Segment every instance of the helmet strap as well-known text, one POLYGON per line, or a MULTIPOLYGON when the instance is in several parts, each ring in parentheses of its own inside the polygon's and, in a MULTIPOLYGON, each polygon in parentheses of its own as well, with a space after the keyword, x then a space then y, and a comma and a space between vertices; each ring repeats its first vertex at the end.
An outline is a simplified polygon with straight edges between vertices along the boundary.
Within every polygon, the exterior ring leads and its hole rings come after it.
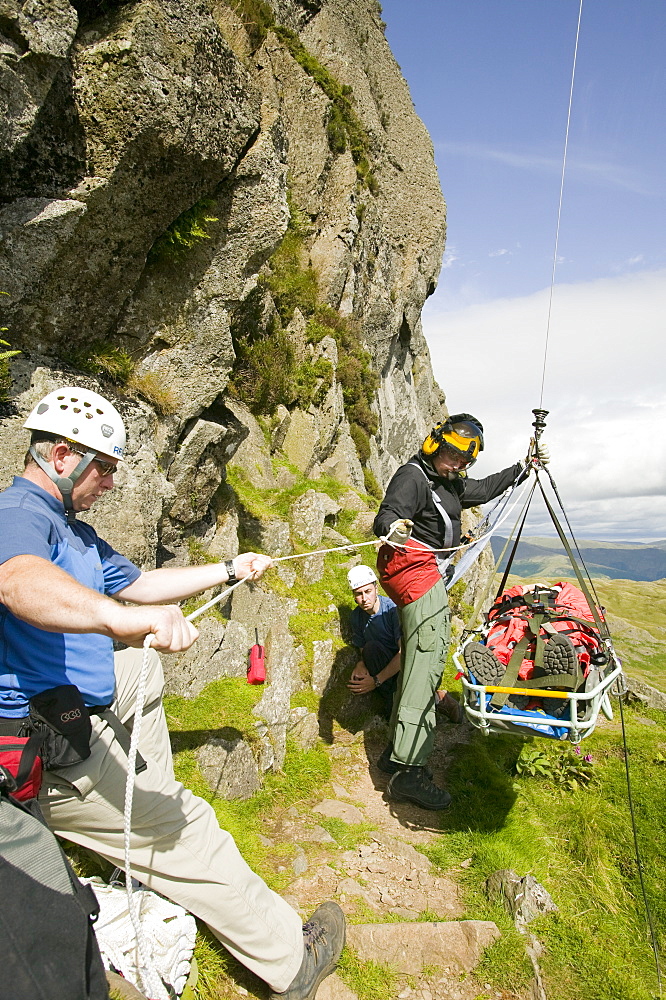
POLYGON ((33 459, 45 473, 54 483, 60 493, 66 513, 68 522, 75 520, 76 514, 73 507, 72 494, 75 483, 96 456, 96 450, 88 450, 68 477, 61 477, 49 463, 39 455, 35 448, 31 444, 29 451, 33 459))

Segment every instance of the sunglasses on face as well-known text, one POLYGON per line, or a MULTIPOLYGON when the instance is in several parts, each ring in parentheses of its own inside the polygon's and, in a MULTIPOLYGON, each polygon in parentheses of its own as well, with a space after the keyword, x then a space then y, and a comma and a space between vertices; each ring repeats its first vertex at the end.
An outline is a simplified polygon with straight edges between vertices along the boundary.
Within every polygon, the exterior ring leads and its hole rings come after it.
MULTIPOLYGON (((110 475, 114 475, 117 471, 117 464, 112 462, 107 462, 97 458, 95 458, 91 461, 95 462, 100 472, 102 478, 110 475)), ((71 451, 83 457, 87 454, 75 448, 70 447, 70 451, 71 451)))

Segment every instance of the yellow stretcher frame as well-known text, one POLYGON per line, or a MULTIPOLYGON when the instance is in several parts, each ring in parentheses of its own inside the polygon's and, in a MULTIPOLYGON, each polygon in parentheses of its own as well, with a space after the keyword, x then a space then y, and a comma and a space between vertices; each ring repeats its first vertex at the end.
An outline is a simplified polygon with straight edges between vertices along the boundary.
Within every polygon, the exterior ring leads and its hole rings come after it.
MULTIPOLYGON (((498 685, 474 684, 469 680, 462 656, 465 645, 477 639, 471 635, 453 654, 453 660, 460 672, 463 689, 463 704, 467 719, 486 735, 496 734, 507 735, 507 723, 525 727, 525 738, 532 736, 554 738, 544 733, 540 734, 534 727, 540 725, 539 719, 514 709, 510 715, 488 707, 486 703, 486 695, 497 692, 524 695, 542 698, 558 698, 569 702, 569 718, 557 718, 544 714, 542 725, 568 729, 568 734, 559 738, 567 739, 574 744, 579 744, 585 736, 589 736, 596 726, 600 710, 609 720, 614 717, 609 695, 613 685, 617 685, 616 694, 621 695, 626 690, 622 666, 611 646, 606 647, 614 668, 602 677, 593 689, 583 692, 567 692, 543 689, 515 688, 498 685), (584 718, 578 719, 578 710, 581 703, 585 705, 584 718)), ((515 735, 523 735, 511 729, 515 735)))

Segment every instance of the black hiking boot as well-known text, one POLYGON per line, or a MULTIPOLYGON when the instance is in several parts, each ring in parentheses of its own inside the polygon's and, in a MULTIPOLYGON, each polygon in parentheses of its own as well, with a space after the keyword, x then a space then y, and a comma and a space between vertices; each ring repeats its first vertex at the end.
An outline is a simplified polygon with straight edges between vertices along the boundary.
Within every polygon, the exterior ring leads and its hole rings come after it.
MULTIPOLYGON (((544 674, 563 674, 568 673, 575 677, 578 669, 578 659, 574 645, 566 635, 557 634, 551 636, 544 648, 543 664, 544 674)), ((543 697, 543 710, 556 718, 568 717, 570 713, 570 700, 543 697)))
POLYGON ((576 674, 578 665, 578 658, 573 644, 567 636, 560 634, 550 636, 544 648, 543 663, 544 672, 548 674, 556 674, 567 673, 576 674))
POLYGON ((426 773, 426 768, 419 766, 403 767, 391 778, 387 787, 387 795, 391 800, 411 802, 424 809, 436 811, 447 809, 451 803, 451 796, 448 791, 439 788, 426 773))
MULTIPOLYGON (((393 744, 389 743, 382 752, 377 761, 376 767, 385 774, 393 775, 407 766, 392 760, 393 744)), ((432 779, 432 771, 426 764, 423 768, 428 778, 432 779)))
POLYGON ((498 684, 505 672, 505 666, 499 661, 488 647, 477 642, 465 645, 463 654, 465 663, 468 669, 474 676, 479 684, 488 685, 494 685, 498 684))
POLYGON ((345 943, 345 918, 343 912, 337 903, 328 901, 319 906, 303 926, 304 952, 301 967, 288 989, 281 993, 270 993, 271 1000, 313 1000, 321 982, 334 971, 345 943))

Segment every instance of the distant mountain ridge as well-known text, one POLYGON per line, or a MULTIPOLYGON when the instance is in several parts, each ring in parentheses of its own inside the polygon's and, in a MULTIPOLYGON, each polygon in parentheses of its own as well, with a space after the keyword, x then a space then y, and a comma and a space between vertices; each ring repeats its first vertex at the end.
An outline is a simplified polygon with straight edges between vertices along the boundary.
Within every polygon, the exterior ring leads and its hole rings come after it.
MULTIPOLYGON (((579 543, 580 551, 590 574, 593 578, 620 579, 651 582, 666 578, 666 540, 648 543, 598 541, 587 539, 579 543)), ((555 538, 529 537, 520 541, 511 572, 522 577, 544 576, 550 578, 560 575, 568 576, 571 571, 569 560, 559 540, 555 538)), ((494 555, 497 560, 506 544, 507 539, 496 535, 491 541, 494 555)), ((510 551, 509 547, 499 567, 503 571, 510 551)))

